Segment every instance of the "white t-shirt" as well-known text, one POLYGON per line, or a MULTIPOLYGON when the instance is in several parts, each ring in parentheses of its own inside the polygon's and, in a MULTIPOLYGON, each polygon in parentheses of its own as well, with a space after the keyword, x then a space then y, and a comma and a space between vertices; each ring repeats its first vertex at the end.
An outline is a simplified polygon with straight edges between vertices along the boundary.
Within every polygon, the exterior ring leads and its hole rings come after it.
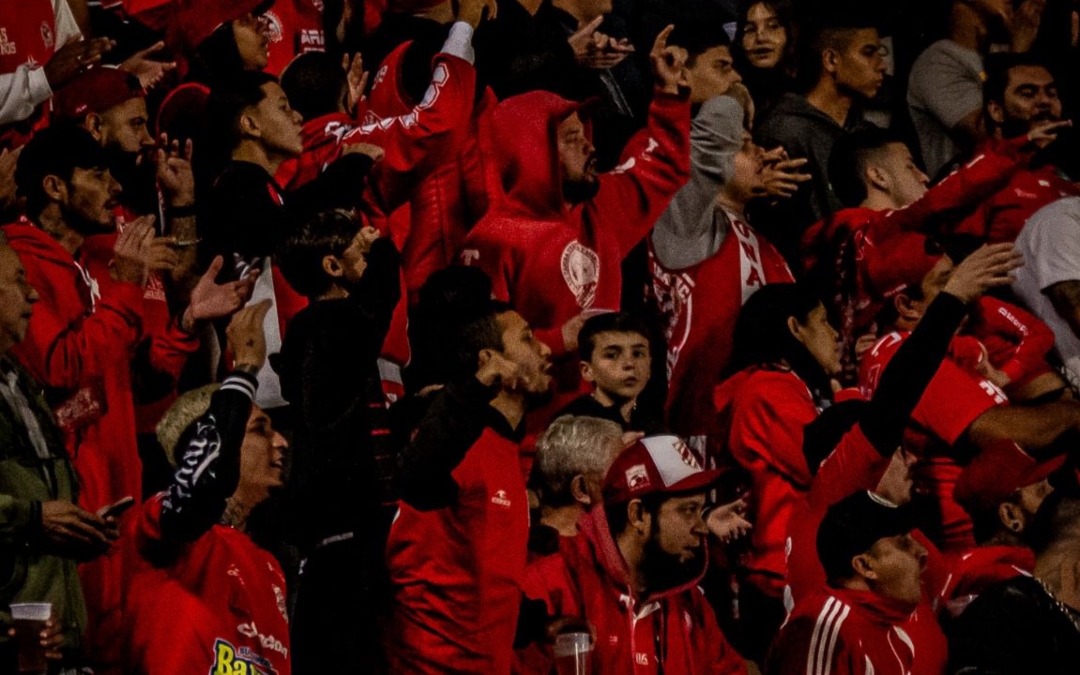
POLYGON ((907 99, 913 123, 918 134, 923 161, 928 174, 934 178, 960 151, 950 136, 950 130, 970 113, 982 109, 982 89, 985 76, 982 58, 978 52, 966 48, 946 39, 933 43, 915 60, 909 78, 907 99))
POLYGON ((1058 199, 1039 210, 1028 219, 1016 242, 1017 249, 1023 254, 1025 265, 1018 270, 1012 288, 1017 295, 1037 317, 1049 325, 1055 335, 1055 348, 1066 368, 1066 376, 1073 385, 1080 385, 1080 341, 1069 325, 1057 312, 1048 296, 1044 293, 1045 289, 1064 281, 1080 281, 1080 196, 1058 199))

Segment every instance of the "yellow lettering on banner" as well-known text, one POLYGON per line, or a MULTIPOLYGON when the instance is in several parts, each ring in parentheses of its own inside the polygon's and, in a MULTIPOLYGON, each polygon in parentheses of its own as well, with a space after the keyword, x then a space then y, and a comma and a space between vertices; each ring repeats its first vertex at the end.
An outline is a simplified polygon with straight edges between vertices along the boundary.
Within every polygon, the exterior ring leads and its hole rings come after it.
POLYGON ((235 658, 235 651, 233 645, 221 640, 217 640, 215 644, 215 663, 210 675, 234 675, 233 663, 235 658))

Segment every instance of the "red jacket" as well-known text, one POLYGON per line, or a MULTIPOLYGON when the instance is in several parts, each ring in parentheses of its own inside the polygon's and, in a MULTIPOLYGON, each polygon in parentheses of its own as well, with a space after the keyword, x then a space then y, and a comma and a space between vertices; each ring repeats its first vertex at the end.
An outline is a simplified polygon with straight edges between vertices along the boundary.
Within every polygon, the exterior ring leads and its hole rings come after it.
MULTIPOLYGON (((1063 177, 1055 166, 1046 165, 1036 169, 1022 168, 1014 173, 1007 184, 1001 187, 992 195, 981 199, 977 209, 959 224, 956 231, 976 235, 992 243, 1015 241, 1028 218, 1034 213, 1051 202, 1063 197, 1080 195, 1080 187, 1063 177)), ((1020 138, 1008 141, 990 141, 983 147, 983 152, 996 152, 1001 146, 1017 142, 1020 138)))
POLYGON ((487 427, 451 474, 459 489, 455 504, 422 512, 402 501, 387 543, 387 562, 395 592, 394 613, 389 627, 387 652, 392 672, 416 674, 466 674, 505 675, 509 674, 526 561, 529 518, 526 489, 519 462, 519 444, 487 427))
POLYGON ((215 525, 193 542, 181 544, 163 541, 160 526, 163 493, 144 503, 130 545, 142 554, 130 584, 127 602, 129 643, 126 652, 128 672, 144 675, 187 675, 195 673, 238 673, 266 675, 290 675, 289 628, 286 613, 286 584, 280 565, 270 553, 256 545, 248 535, 225 525, 215 525))
POLYGON ((797 607, 787 620, 770 652, 765 671, 768 675, 940 675, 946 671, 947 647, 943 637, 934 644, 912 637, 921 631, 920 622, 936 622, 932 615, 928 617, 870 591, 856 591, 824 587, 821 591, 797 607))
MULTIPOLYGON (((2 228, 26 269, 28 280, 42 298, 35 306, 26 338, 11 351, 17 360, 50 390, 57 420, 65 435, 65 442, 80 481, 80 505, 92 512, 129 495, 138 499, 142 496, 141 467, 136 441, 130 366, 132 350, 142 336, 143 287, 91 276, 62 246, 38 227, 23 221, 2 228)), ((129 563, 121 547, 116 547, 107 555, 79 567, 89 615, 87 644, 90 657, 104 664, 114 664, 121 654, 117 639, 122 622, 121 607, 129 563)))
MULTIPOLYGON (((602 508, 597 508, 580 518, 578 536, 561 538, 560 552, 540 559, 530 565, 526 574, 526 596, 546 601, 550 615, 584 617, 596 630, 596 643, 591 655, 592 673, 599 675, 741 675, 747 672, 744 660, 730 645, 718 627, 714 612, 697 585, 704 573, 687 583, 643 598, 636 596, 629 581, 626 565, 609 530, 602 508)), ((553 658, 549 650, 532 647, 518 653, 514 672, 546 675, 552 671, 553 658)))
POLYGON ((949 577, 938 598, 939 608, 953 618, 959 616, 973 600, 989 587, 1020 575, 1032 575, 1035 563, 1035 554, 1031 549, 1019 546, 979 546, 962 553, 947 556, 949 577))
POLYGON ((782 597, 787 568, 786 545, 789 518, 809 489, 812 477, 803 452, 803 428, 818 416, 819 412, 806 384, 792 371, 752 368, 738 374, 716 389, 714 400, 720 415, 730 414, 730 429, 727 441, 727 449, 735 461, 750 473, 751 485, 748 518, 753 525, 747 580, 769 596, 782 597))
MULTIPOLYGON (((16 5, 8 4, 0 12, 0 26, 3 30, 0 46, 0 73, 14 73, 21 66, 30 65, 31 69, 43 67, 51 58, 60 45, 56 44, 56 18, 52 0, 30 0, 16 5)), ((28 118, 8 125, 0 125, 0 148, 13 149, 26 144, 35 132, 47 126, 51 102, 47 100, 40 104, 28 118)))
POLYGON ((688 439, 688 444, 704 456, 716 454, 719 441, 712 390, 720 383, 730 364, 732 340, 736 321, 744 303, 758 288, 769 283, 792 282, 794 278, 779 252, 765 239, 744 222, 733 219, 731 228, 716 253, 699 263, 685 269, 669 270, 663 267, 650 248, 650 266, 653 293, 664 316, 669 386, 666 408, 672 430, 688 439))

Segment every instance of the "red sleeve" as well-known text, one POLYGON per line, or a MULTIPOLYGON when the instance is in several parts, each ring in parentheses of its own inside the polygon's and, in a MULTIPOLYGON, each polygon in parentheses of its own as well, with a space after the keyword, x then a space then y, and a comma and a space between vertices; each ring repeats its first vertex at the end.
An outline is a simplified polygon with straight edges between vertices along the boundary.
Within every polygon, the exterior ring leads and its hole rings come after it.
POLYGON ((991 362, 1014 382, 1021 381, 1027 376, 1047 369, 1046 356, 1054 346, 1054 333, 1044 322, 1017 306, 989 297, 982 297, 977 307, 978 319, 976 336, 988 347, 991 362))
POLYGON ((465 128, 472 114, 477 71, 466 60, 440 52, 434 59, 432 81, 423 100, 408 113, 398 117, 381 119, 358 127, 343 137, 342 144, 371 143, 383 148, 385 155, 374 167, 372 185, 381 209, 390 212, 408 200, 412 193, 419 172, 429 170, 445 148, 445 142, 454 130, 465 128))
POLYGON ((828 613, 828 604, 820 616, 802 616, 787 623, 782 629, 771 650, 765 671, 771 675, 866 675, 865 660, 862 654, 854 652, 847 642, 841 628, 848 613, 843 612, 844 620, 834 613, 828 613))
POLYGON ((747 675, 746 661, 731 645, 722 632, 715 617, 715 612, 705 599, 702 591, 696 587, 687 592, 697 595, 696 599, 701 610, 702 633, 697 639, 701 640, 706 652, 704 662, 706 675, 747 675))
POLYGON ((17 347, 16 353, 20 361, 45 385, 68 390, 78 389, 87 377, 103 375, 106 369, 116 367, 118 362, 127 363, 126 353, 140 336, 143 299, 143 289, 136 284, 126 283, 109 284, 103 296, 97 300, 95 311, 80 322, 68 323, 53 303, 72 297, 71 289, 55 289, 41 267, 32 260, 26 265, 28 281, 48 301, 35 304, 26 338, 17 347))
POLYGON ((822 463, 812 482, 811 488, 807 498, 810 509, 823 514, 832 505, 861 490, 871 490, 875 489, 889 463, 891 458, 882 457, 865 436, 860 426, 857 425, 842 437, 836 448, 822 463))
POLYGON ((174 381, 179 378, 189 356, 199 349, 199 338, 183 330, 179 324, 179 320, 174 318, 162 329, 150 334, 151 341, 150 345, 149 362, 155 371, 170 376, 174 381))
POLYGON ((689 155, 690 105, 687 98, 657 93, 650 107, 647 126, 648 138, 644 151, 600 178, 600 192, 586 206, 588 221, 596 224, 597 228, 607 228, 616 238, 623 256, 627 255, 648 233, 664 210, 673 196, 688 180, 690 167, 689 155))
POLYGON ((942 364, 924 393, 912 417, 914 421, 949 445, 953 445, 966 431, 975 420, 988 410, 1007 401, 1004 393, 989 381, 969 374, 947 358, 942 364))
POLYGON ((755 455, 781 474, 790 482, 803 489, 808 488, 812 478, 803 453, 803 429, 818 416, 805 384, 796 378, 786 375, 766 376, 751 379, 741 392, 732 419, 729 445, 736 459, 743 463, 749 461, 748 453, 755 455))
POLYGON ((1022 149, 1027 143, 1026 136, 1008 141, 984 146, 983 151, 957 170, 929 189, 923 197, 905 208, 884 212, 882 217, 873 219, 869 226, 869 234, 874 241, 880 243, 890 232, 905 231, 928 231, 935 225, 945 224, 955 226, 972 211, 979 207, 982 202, 1004 187, 1018 169, 1026 164, 1031 155, 1022 149))

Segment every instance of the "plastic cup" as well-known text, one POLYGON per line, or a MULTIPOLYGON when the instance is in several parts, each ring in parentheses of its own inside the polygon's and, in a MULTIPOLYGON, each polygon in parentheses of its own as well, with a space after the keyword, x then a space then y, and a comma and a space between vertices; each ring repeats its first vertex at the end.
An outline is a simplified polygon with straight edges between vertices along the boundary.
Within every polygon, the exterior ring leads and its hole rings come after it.
POLYGON ((558 675, 589 675, 591 654, 593 648, 591 635, 587 631, 557 634, 554 649, 554 654, 558 675))
POLYGON ((10 608, 15 630, 19 672, 24 674, 45 675, 48 670, 48 663, 45 657, 45 649, 41 644, 40 634, 44 630, 46 622, 52 617, 52 603, 15 603, 10 608))

